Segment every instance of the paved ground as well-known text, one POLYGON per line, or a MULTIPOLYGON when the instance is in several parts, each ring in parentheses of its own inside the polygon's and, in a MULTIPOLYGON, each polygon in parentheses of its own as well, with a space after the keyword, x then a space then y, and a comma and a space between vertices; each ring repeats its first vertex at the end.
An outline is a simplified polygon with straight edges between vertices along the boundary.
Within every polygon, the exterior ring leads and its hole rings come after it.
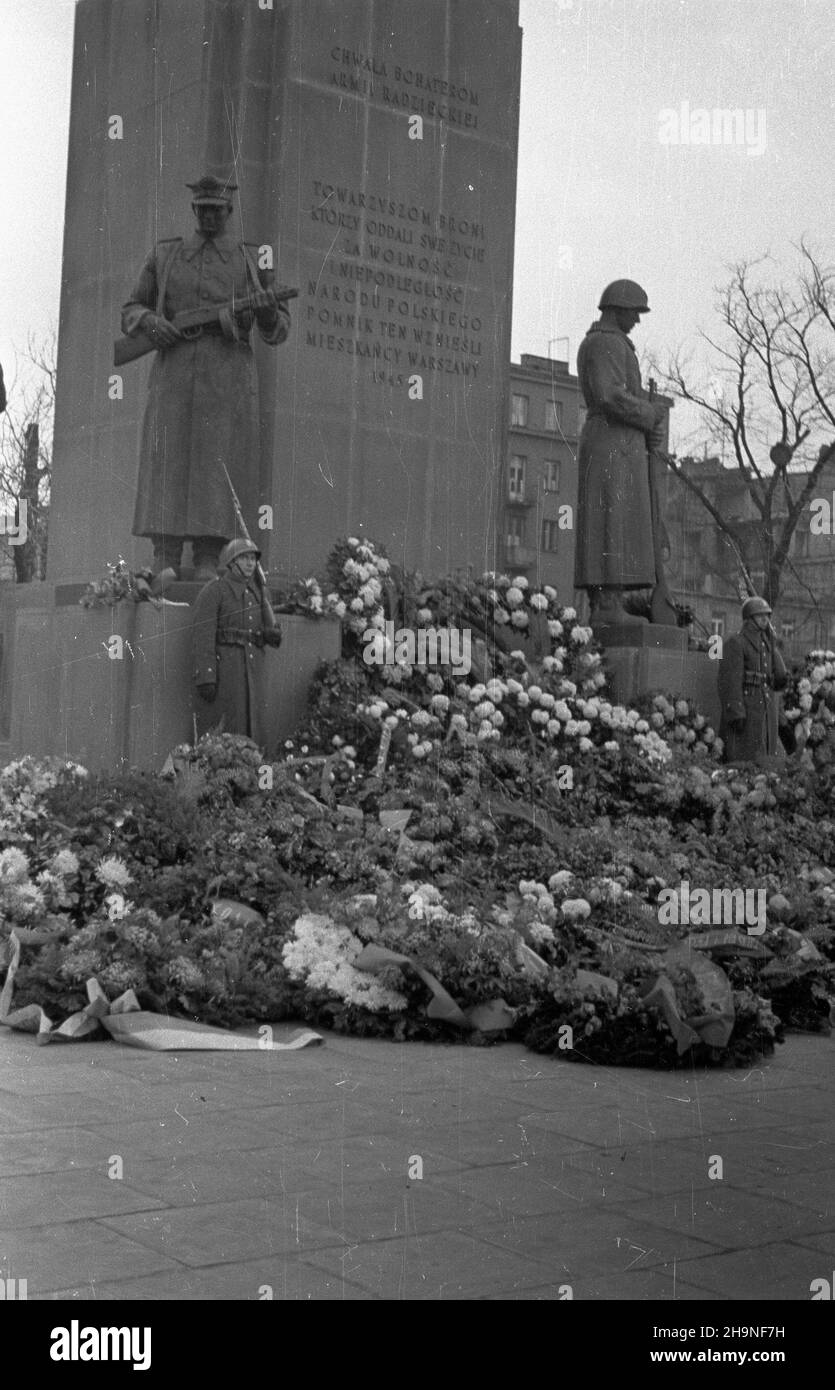
POLYGON ((570 1284, 575 1300, 810 1300, 809 1284, 835 1269, 835 1040, 794 1036, 760 1070, 678 1074, 597 1068, 534 1056, 515 1044, 482 1049, 327 1038, 325 1045, 295 1053, 150 1054, 109 1042, 37 1047, 30 1038, 0 1029, 0 1275, 27 1280, 29 1299, 259 1299, 336 1299, 559 1299, 570 1284))

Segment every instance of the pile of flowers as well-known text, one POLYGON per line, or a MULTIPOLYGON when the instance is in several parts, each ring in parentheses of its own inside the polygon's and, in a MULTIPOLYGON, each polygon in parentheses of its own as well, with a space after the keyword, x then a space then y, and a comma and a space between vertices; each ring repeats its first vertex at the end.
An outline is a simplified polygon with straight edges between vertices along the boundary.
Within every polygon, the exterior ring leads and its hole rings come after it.
POLYGON ((324 577, 301 583, 295 602, 312 615, 334 614, 343 622, 343 657, 319 669, 304 723, 269 759, 251 741, 224 733, 173 749, 162 773, 94 777, 58 760, 23 759, 0 772, 0 935, 33 930, 17 977, 15 1003, 39 1002, 54 1014, 83 1006, 85 980, 94 975, 110 997, 133 987, 143 1007, 223 1024, 294 1017, 354 1032, 396 1037, 523 1038, 534 1049, 579 1060, 676 1066, 689 1024, 715 1012, 696 953, 722 972, 736 1022, 727 1048, 703 1041, 683 1059, 747 1063, 773 1047, 783 1025, 828 1029, 835 947, 835 874, 828 731, 835 720, 835 654, 813 653, 788 702, 805 751, 781 772, 723 766, 721 742, 689 699, 672 689, 627 708, 608 697, 600 651, 590 631, 550 588, 500 573, 433 584, 401 572, 372 541, 349 537, 337 544, 324 577), (685 881, 704 888, 764 890, 768 903, 766 932, 703 932, 688 967, 674 953, 698 929, 661 922, 661 894, 685 881), (388 641, 390 625, 416 632, 456 627, 470 638, 466 663, 410 664, 388 641), (385 638, 380 664, 363 659, 370 633, 385 638), (667 1012, 648 997, 663 974, 667 1012), (216 910, 223 902, 243 905, 237 918, 216 910))

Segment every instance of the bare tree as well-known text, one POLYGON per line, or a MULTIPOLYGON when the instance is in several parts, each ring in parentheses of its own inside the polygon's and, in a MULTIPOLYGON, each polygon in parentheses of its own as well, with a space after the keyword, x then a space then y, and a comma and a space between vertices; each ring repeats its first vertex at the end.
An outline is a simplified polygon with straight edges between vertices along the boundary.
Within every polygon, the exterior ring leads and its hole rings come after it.
POLYGON ((670 454, 666 460, 673 473, 696 495, 734 551, 742 574, 762 573, 764 595, 773 606, 779 598, 796 528, 829 463, 835 460, 835 442, 816 443, 835 432, 835 269, 823 269, 804 242, 799 243, 800 267, 792 286, 774 284, 772 257, 735 264, 728 284, 717 291, 720 332, 698 335, 710 350, 713 371, 707 385, 697 389, 691 368, 680 350, 664 370, 654 367, 666 392, 697 407, 710 444, 724 457, 729 451, 753 505, 756 526, 726 518, 683 461, 670 454))
POLYGON ((18 526, 22 515, 26 517, 25 541, 12 547, 17 582, 24 582, 45 577, 52 455, 57 349, 56 337, 54 333, 43 339, 30 339, 22 358, 29 369, 8 386, 7 412, 0 418, 0 498, 6 513, 13 512, 18 526))

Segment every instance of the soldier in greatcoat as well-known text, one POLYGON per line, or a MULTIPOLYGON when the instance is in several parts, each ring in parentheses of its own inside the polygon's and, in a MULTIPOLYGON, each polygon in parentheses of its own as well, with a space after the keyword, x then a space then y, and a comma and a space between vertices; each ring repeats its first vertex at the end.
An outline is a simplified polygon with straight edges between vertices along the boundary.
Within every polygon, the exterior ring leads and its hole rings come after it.
POLYGON ((743 625, 741 631, 725 640, 718 675, 718 684, 721 703, 720 735, 724 741, 726 762, 763 762, 780 755, 778 706, 775 692, 783 689, 787 681, 787 671, 770 622, 771 608, 763 598, 755 596, 746 600, 742 608, 743 625))
POLYGON ((143 430, 133 534, 153 539, 155 570, 179 569, 184 539, 191 540, 197 579, 211 579, 224 543, 240 533, 222 466, 226 465, 246 517, 253 518, 258 506, 259 424, 257 378, 250 341, 253 313, 260 337, 271 346, 285 341, 290 327, 289 312, 273 297, 274 271, 259 268, 257 246, 237 240, 225 230, 232 208, 231 194, 237 186, 206 177, 191 185, 197 228, 190 237, 159 241, 146 259, 133 293, 121 312, 124 333, 147 333, 159 348, 151 370, 143 430), (220 322, 182 334, 170 321, 180 311, 226 304, 252 296, 253 310, 223 317, 220 322))
POLYGON ((635 282, 623 280, 610 283, 600 298, 601 319, 592 325, 578 350, 577 373, 587 412, 579 443, 575 587, 588 589, 593 624, 637 621, 622 607, 625 591, 655 588, 657 579, 657 508, 651 481, 648 447, 659 447, 666 405, 652 401, 642 387, 637 355, 628 335, 649 307, 645 291, 635 282))
POLYGON ((194 681, 198 698, 197 729, 199 736, 214 729, 246 735, 264 748, 267 734, 265 646, 279 647, 282 639, 265 591, 255 573, 260 553, 252 541, 236 538, 225 547, 220 558, 221 573, 201 590, 194 604, 193 617, 194 681))

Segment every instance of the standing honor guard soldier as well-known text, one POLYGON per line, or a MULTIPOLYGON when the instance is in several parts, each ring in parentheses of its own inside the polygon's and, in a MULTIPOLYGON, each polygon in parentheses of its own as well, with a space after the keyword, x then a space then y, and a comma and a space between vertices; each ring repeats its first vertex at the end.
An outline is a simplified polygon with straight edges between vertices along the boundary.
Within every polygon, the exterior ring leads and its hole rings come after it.
POLYGON ((253 316, 263 342, 274 346, 288 338, 290 316, 276 289, 274 271, 259 268, 257 246, 236 240, 226 229, 236 185, 205 176, 190 186, 198 229, 189 237, 159 241, 148 256, 130 298, 122 310, 122 329, 129 338, 139 337, 158 349, 151 371, 143 429, 133 534, 153 539, 155 571, 179 570, 184 539, 191 540, 197 580, 213 578, 223 544, 240 533, 221 464, 225 463, 247 517, 256 515, 258 502, 259 425, 257 380, 250 339, 253 316), (178 313, 224 305, 214 322, 181 330, 171 321, 178 313), (247 301, 238 312, 235 301, 247 301))
POLYGON ((718 685, 722 711, 719 731, 725 745, 725 761, 730 762, 748 761, 765 764, 779 753, 779 725, 776 692, 786 685, 787 673, 770 620, 772 609, 762 597, 752 596, 742 606, 743 629, 724 642, 718 677, 718 685))
POLYGON ((260 552, 251 540, 239 538, 228 543, 219 559, 220 574, 202 589, 196 600, 193 613, 194 680, 200 704, 196 715, 198 736, 220 726, 222 731, 246 735, 264 748, 267 735, 265 646, 279 647, 282 637, 263 585, 256 575, 260 552))

